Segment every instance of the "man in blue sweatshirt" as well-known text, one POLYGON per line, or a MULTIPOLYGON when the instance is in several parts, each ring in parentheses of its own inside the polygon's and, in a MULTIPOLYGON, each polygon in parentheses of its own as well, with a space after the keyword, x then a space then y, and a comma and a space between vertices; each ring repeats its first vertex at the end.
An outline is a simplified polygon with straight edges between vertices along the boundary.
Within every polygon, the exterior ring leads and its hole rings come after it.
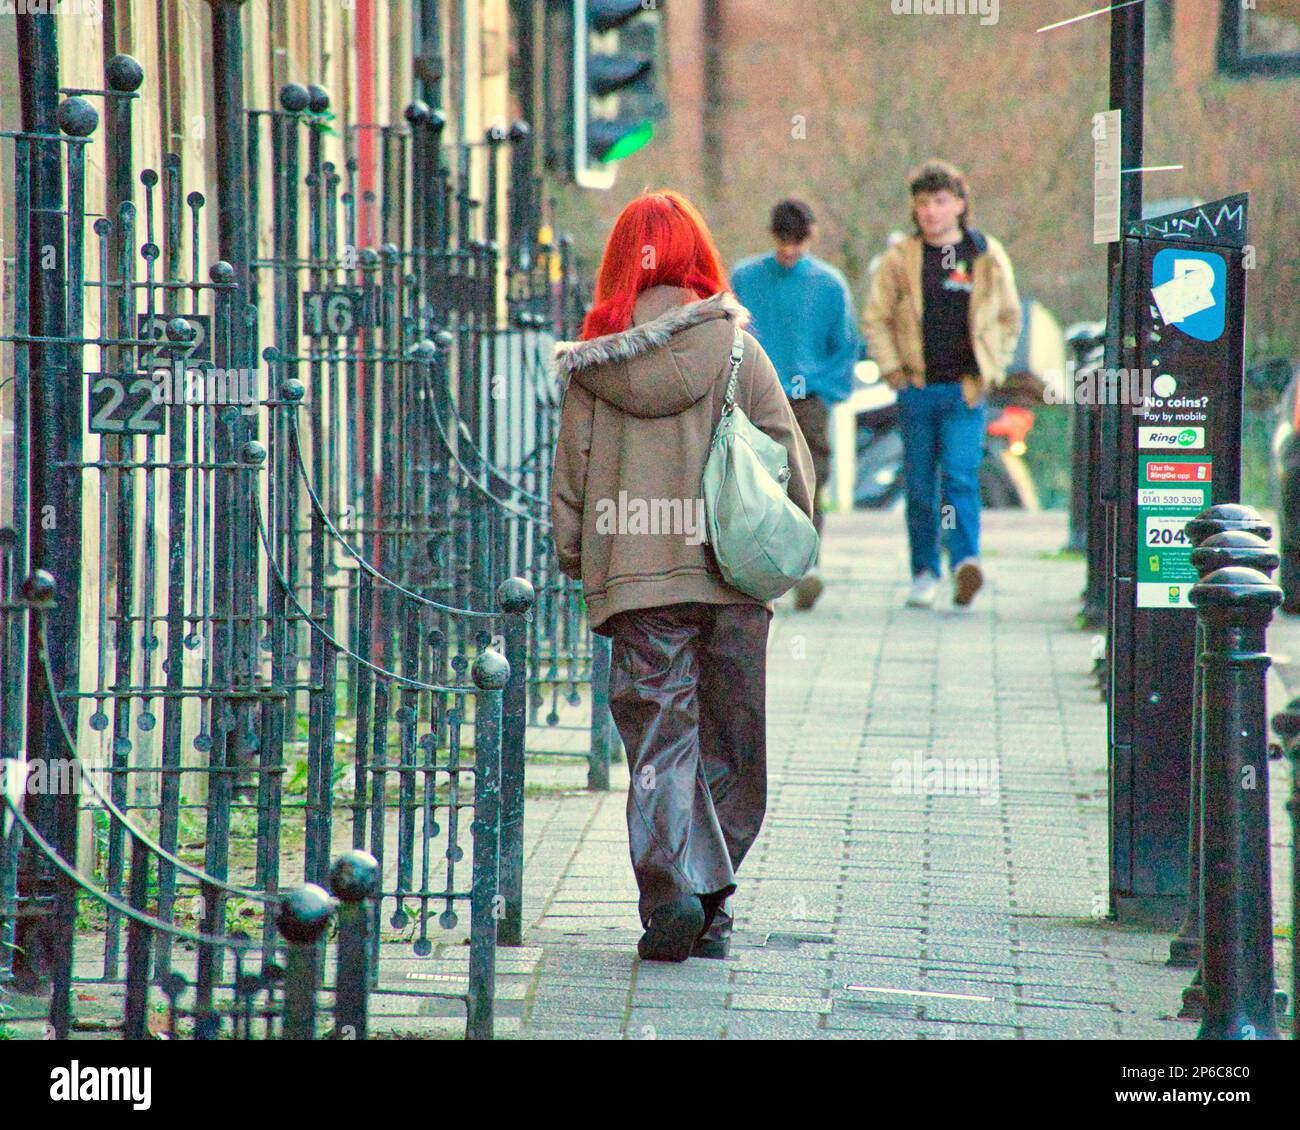
MULTIPOLYGON (((815 234, 815 218, 809 205, 791 197, 773 207, 770 230, 776 246, 772 252, 747 258, 734 267, 732 290, 754 318, 749 328, 770 357, 812 454, 818 488, 825 484, 830 473, 829 406, 846 399, 852 390, 853 368, 861 353, 857 322, 848 285, 840 271, 808 253, 815 234)), ((811 609, 824 587, 814 570, 795 586, 795 608, 811 609)), ((815 507, 815 524, 820 534, 823 525, 820 498, 815 507)))

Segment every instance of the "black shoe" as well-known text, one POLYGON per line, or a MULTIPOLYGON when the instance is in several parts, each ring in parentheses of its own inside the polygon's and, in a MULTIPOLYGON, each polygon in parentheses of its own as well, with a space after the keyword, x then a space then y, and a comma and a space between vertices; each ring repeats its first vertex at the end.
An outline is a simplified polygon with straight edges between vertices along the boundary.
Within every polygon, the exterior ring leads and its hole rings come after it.
POLYGON ((652 912, 648 926, 637 946, 638 954, 642 960, 681 962, 689 956, 692 945, 705 929, 707 921, 706 912, 698 895, 688 895, 659 907, 652 912))
POLYGON ((822 594, 824 587, 822 580, 815 574, 809 573, 802 578, 795 586, 794 606, 796 610, 805 611, 811 609, 822 594))
POLYGON ((720 960, 728 957, 733 924, 733 918, 719 905, 712 919, 692 947, 690 956, 720 960))

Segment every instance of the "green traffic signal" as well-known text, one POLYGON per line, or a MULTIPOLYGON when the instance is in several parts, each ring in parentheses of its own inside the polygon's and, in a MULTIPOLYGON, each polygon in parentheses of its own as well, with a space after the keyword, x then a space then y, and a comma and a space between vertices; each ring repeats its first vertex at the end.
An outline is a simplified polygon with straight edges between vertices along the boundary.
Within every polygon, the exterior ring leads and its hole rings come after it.
POLYGON ((591 122, 589 138, 591 156, 601 163, 610 163, 623 159, 647 145, 654 137, 654 126, 652 120, 646 119, 638 122, 625 122, 601 120, 591 122))

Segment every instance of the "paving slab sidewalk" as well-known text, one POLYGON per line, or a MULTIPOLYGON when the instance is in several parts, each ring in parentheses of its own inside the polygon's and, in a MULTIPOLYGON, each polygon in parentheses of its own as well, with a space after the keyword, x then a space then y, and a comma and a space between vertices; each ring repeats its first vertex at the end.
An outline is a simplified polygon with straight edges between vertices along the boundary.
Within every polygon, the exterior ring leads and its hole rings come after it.
MULTIPOLYGON (((1189 972, 1165 966, 1169 935, 1115 925, 1104 918, 1107 887, 1105 710, 1090 674, 1092 636, 1073 627, 1084 570, 1079 559, 1058 554, 1067 533, 1062 514, 985 513, 985 560, 989 583, 970 611, 953 610, 945 593, 934 611, 903 609, 907 577, 902 512, 829 515, 824 557, 825 595, 811 614, 779 609, 770 638, 768 686, 769 806, 764 830, 740 872, 736 932, 730 959, 670 965, 637 960, 636 890, 625 843, 626 767, 616 764, 610 793, 587 793, 579 765, 530 768, 530 782, 544 786, 526 805, 526 960, 504 979, 514 1000, 507 1032, 527 1038, 1193 1038, 1197 1024, 1175 1018, 1189 972), (944 791, 931 791, 936 757, 951 775, 944 791)), ((1289 924, 1289 768, 1272 762, 1275 921, 1289 924)), ((1289 943, 1277 937, 1280 988, 1289 989, 1289 943)))

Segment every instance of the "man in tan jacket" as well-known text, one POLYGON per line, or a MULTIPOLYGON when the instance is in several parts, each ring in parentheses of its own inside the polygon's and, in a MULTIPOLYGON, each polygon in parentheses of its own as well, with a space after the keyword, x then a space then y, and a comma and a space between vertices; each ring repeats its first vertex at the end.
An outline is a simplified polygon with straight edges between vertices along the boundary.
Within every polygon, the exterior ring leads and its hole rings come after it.
POLYGON ((869 349, 883 377, 899 394, 900 426, 904 442, 907 515, 913 583, 907 604, 921 608, 933 605, 939 579, 941 514, 945 531, 956 606, 967 607, 984 582, 979 560, 980 507, 979 474, 985 431, 984 394, 1002 382, 1019 336, 1022 313, 1011 264, 1000 242, 970 227, 969 190, 962 171, 944 161, 929 161, 909 177, 916 234, 895 244, 883 255, 872 281, 862 323, 869 349))

